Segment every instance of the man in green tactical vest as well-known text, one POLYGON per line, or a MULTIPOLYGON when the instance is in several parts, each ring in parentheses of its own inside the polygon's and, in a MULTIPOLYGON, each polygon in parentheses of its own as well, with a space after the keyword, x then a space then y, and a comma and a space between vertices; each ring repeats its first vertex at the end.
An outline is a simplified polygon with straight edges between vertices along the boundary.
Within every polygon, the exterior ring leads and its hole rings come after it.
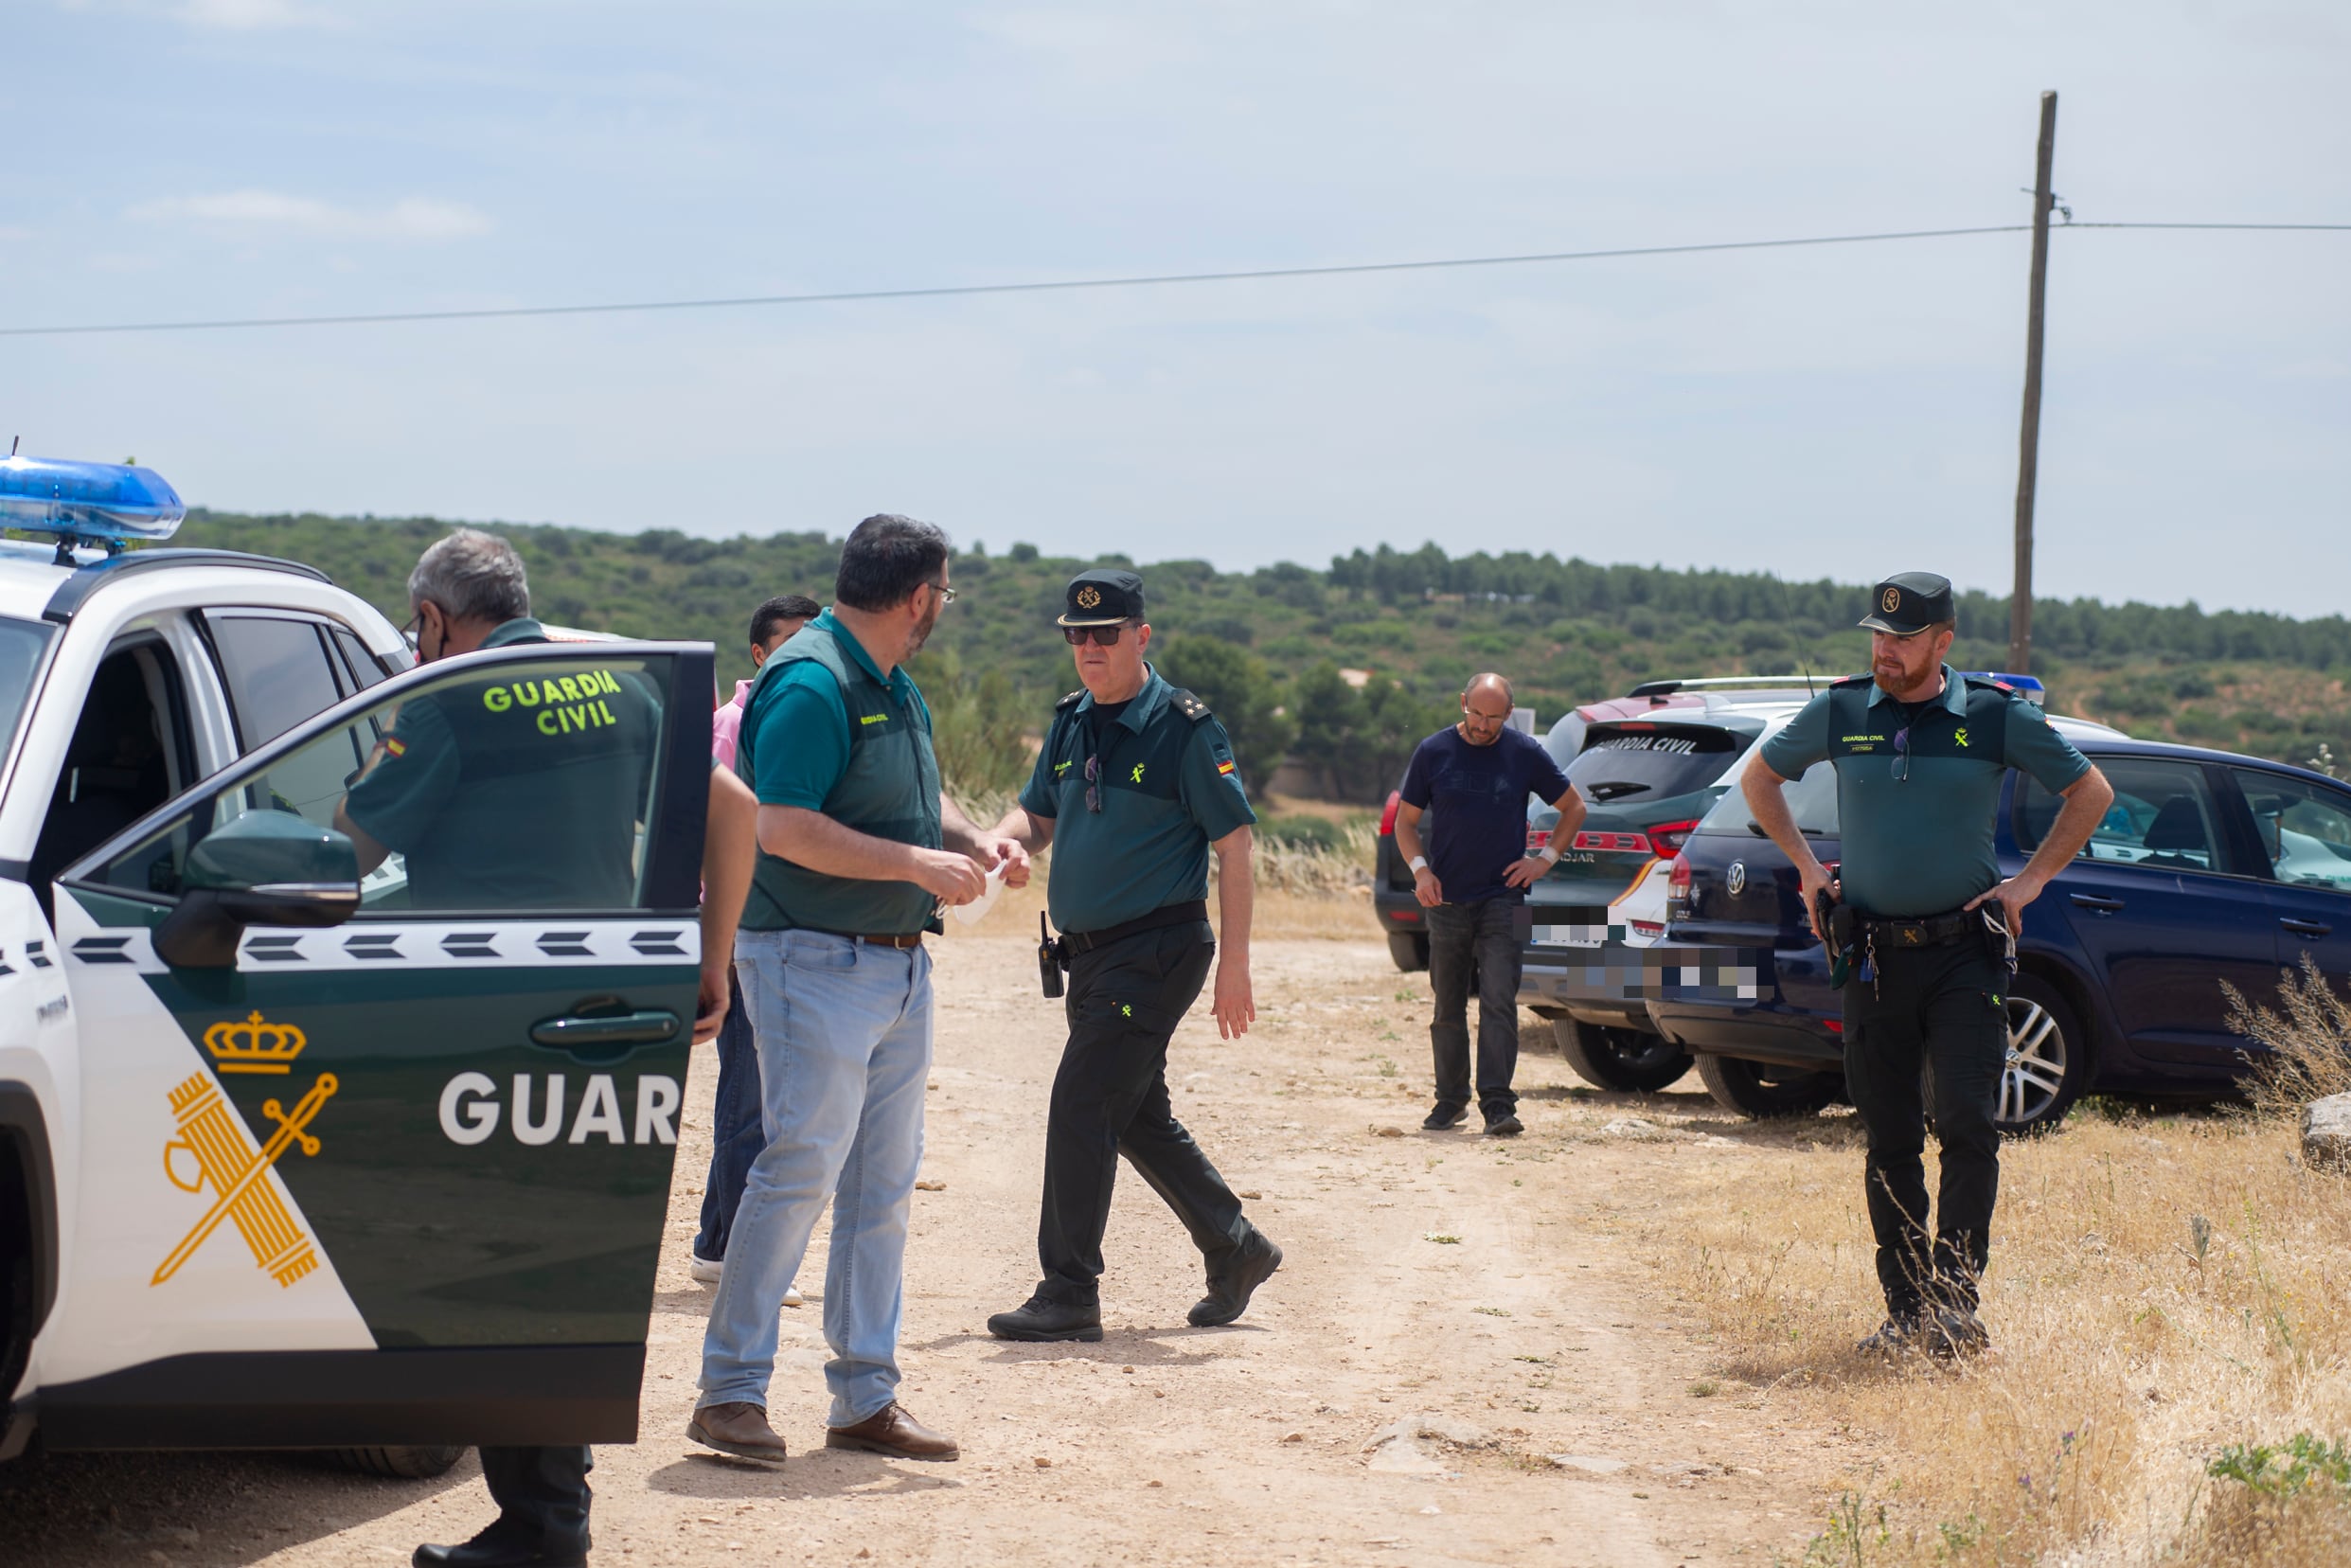
POLYGON ((1222 1037, 1238 1040, 1255 1019, 1249 963, 1253 816, 1227 736, 1203 702, 1166 682, 1144 659, 1150 639, 1140 576, 1123 569, 1093 569, 1070 581, 1060 624, 1083 686, 1060 703, 1029 783, 997 830, 1038 849, 1052 845, 1048 913, 1062 931, 1056 960, 1068 969, 1066 1047, 1053 1086, 1046 1132, 1038 1250, 1043 1276, 1025 1305, 988 1319, 991 1335, 1020 1341, 1100 1341, 1101 1247, 1122 1153, 1176 1214, 1203 1256, 1208 1293, 1188 1313, 1198 1327, 1232 1323, 1282 1261, 1282 1251, 1244 1217, 1240 1202, 1172 1113, 1165 1068, 1171 1035, 1216 966, 1212 1007, 1222 1037), (1218 864, 1222 953, 1205 906, 1212 852, 1218 864))
POLYGON ((780 1305, 828 1198, 834 1205, 823 1308, 831 1403, 827 1445, 915 1459, 953 1459, 954 1440, 922 1427, 896 1402, 907 1211, 919 1161, 932 1035, 931 961, 921 935, 938 929, 938 910, 977 898, 993 869, 1013 886, 1028 880, 1027 851, 1014 840, 976 829, 942 795, 927 705, 904 668, 951 600, 948 539, 935 526, 882 514, 863 521, 844 544, 832 605, 764 662, 744 709, 735 766, 758 797, 758 862, 736 945, 737 971, 759 1058, 769 1144, 750 1169, 705 1335, 700 1402, 686 1429, 696 1442, 744 1458, 781 1463, 786 1448, 766 1418, 780 1305))
POLYGON ((1832 952, 1832 975, 1843 973, 1845 1084, 1866 1132, 1865 1195, 1888 1319, 1861 1347, 1890 1356, 1916 1347, 1946 1358, 1973 1353, 1989 1344, 1977 1309, 1998 1185, 1996 1096, 2008 1053, 2005 1003, 2023 911, 2087 842, 2113 798, 2107 779, 2019 693, 1996 681, 1956 675, 1944 661, 1956 633, 1950 580, 1932 573, 1901 573, 1879 584, 1861 626, 1872 630, 1872 674, 1835 682, 1763 745, 1741 782, 1755 821, 1797 867, 1806 917, 1832 952), (2022 770, 2066 803, 2027 865, 2004 881, 1995 854, 1995 816, 2007 770, 2022 770), (1822 762, 1835 769, 1842 843, 1840 877, 1833 881, 1796 825, 1782 790, 1822 762), (1933 1233, 1928 1230, 1922 1076, 1932 1073, 1941 1168, 1933 1233))

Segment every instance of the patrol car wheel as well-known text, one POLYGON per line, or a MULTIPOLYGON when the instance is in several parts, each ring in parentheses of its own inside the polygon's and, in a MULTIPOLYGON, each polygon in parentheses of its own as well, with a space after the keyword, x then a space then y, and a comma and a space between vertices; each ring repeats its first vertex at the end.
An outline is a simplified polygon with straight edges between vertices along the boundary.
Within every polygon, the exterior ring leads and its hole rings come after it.
POLYGON ((1429 966, 1427 936, 1422 934, 1407 932, 1389 932, 1387 939, 1393 961, 1401 972, 1425 971, 1429 966))
POLYGON ((1710 1096, 1721 1106, 1753 1120, 1812 1115, 1835 1098, 1842 1086, 1842 1074, 1701 1053, 1696 1060, 1700 1075, 1710 1096))
POLYGON ((331 1457, 343 1467, 364 1474, 398 1479, 430 1479, 439 1476, 454 1467, 468 1450, 464 1446, 395 1446, 358 1448, 331 1451, 331 1457))
MULTIPOLYGON (((2007 1030, 2007 1055, 1998 1088, 1994 1120, 2004 1135, 2013 1137, 2035 1135, 2058 1126, 2087 1085, 2088 1062, 2084 1033, 2070 1005, 2053 986, 2036 976, 2021 973, 2014 979, 2004 1002, 2007 1030)), ((1922 1094, 1930 1127, 1933 1123, 1934 1104, 1932 1072, 1922 1078, 1922 1094)))
POLYGON ((1578 1076, 1596 1088, 1620 1093, 1653 1093, 1665 1088, 1687 1074, 1691 1058, 1681 1046, 1659 1036, 1626 1027, 1607 1026, 1560 1017, 1553 1022, 1553 1032, 1562 1056, 1578 1076))

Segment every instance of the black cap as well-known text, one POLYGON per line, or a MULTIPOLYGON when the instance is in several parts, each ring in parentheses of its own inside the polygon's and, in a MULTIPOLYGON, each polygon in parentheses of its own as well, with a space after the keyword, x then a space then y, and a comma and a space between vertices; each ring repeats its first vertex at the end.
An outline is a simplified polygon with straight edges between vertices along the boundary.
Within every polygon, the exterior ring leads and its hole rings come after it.
POLYGON ((1062 627, 1098 626, 1141 619, 1144 615, 1144 593, 1141 576, 1131 570, 1106 567, 1091 569, 1078 575, 1067 584, 1065 612, 1056 621, 1062 627))
POLYGON ((1951 585, 1948 579, 1932 573, 1914 572, 1898 574, 1882 581, 1876 589, 1872 603, 1873 613, 1857 623, 1862 627, 1906 635, 1952 618, 1951 585))

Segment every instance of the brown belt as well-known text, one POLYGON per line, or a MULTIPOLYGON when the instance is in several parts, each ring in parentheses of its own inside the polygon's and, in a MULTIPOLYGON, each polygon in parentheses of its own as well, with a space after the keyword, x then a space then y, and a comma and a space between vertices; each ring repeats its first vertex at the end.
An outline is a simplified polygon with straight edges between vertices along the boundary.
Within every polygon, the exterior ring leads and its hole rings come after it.
POLYGON ((851 939, 857 942, 902 950, 917 948, 922 945, 922 935, 918 933, 903 935, 856 935, 851 939))

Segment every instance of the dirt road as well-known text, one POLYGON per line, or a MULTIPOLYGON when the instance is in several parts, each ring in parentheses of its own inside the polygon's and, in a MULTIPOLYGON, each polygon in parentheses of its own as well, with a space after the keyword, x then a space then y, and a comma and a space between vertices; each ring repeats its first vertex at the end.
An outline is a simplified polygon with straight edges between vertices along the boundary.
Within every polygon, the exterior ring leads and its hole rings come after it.
MULTIPOLYGON (((639 1443, 597 1450, 594 1527, 599 1562, 1445 1563, 1670 1564, 1769 1559, 1812 1534, 1838 1438, 1790 1428, 1755 1392, 1710 1381, 1708 1346, 1660 1290, 1644 1227, 1660 1174, 1732 1151, 1713 1133, 1649 1137, 1630 1116, 1668 1123, 1705 1105, 1693 1080, 1645 1108, 1582 1090, 1555 1055, 1530 1051, 1522 1063, 1523 1138, 1426 1133, 1426 977, 1398 975, 1376 942, 1265 941, 1256 953, 1260 1027, 1243 1042, 1219 1042, 1202 1007, 1179 1034, 1170 1065, 1177 1109, 1289 1258, 1238 1326, 1205 1331, 1184 1324, 1201 1285, 1197 1254, 1148 1187, 1125 1174, 1106 1250, 1105 1340, 1097 1345, 1014 1346, 986 1337, 984 1317, 1023 1299, 1031 1284, 1043 1104, 1059 1047, 1056 1007, 1037 997, 1032 950, 1015 938, 961 936, 938 944, 940 1013, 925 1167, 910 1242, 903 1394, 910 1410, 961 1439, 962 1462, 932 1467, 825 1451, 818 1305, 789 1311, 771 1409, 795 1457, 779 1472, 708 1456, 684 1440, 707 1298, 686 1275, 708 1147, 709 1057, 698 1057, 652 1326, 639 1443), (1441 1434, 1377 1441, 1398 1422, 1441 1434)), ((48 1564, 399 1563, 418 1541, 462 1539, 490 1517, 472 1461, 434 1484, 365 1481, 278 1455, 59 1457, 0 1488, 0 1559, 48 1564)), ((823 1232, 801 1277, 812 1296, 822 1281, 823 1232)))

